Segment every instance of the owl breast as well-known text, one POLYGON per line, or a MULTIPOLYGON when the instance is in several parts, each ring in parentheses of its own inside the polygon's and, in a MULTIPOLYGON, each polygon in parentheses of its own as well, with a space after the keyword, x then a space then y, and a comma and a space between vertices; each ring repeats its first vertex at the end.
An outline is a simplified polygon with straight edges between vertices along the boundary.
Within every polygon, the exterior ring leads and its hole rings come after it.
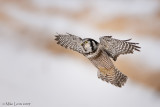
POLYGON ((111 61, 108 55, 107 54, 107 53, 100 49, 97 49, 97 51, 91 55, 86 56, 88 57, 88 58, 91 62, 92 63, 99 69, 101 68, 105 68, 110 69, 114 67, 113 63, 110 63, 111 61))

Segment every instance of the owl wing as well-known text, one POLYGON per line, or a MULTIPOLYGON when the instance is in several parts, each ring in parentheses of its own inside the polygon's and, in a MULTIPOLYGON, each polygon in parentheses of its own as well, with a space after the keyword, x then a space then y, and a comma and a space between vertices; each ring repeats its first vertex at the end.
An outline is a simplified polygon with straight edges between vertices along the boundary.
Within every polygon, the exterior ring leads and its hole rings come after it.
POLYGON ((105 36, 103 37, 100 38, 100 43, 103 47, 104 45, 105 50, 108 54, 109 56, 113 58, 114 61, 116 61, 117 57, 122 54, 129 54, 134 52, 134 50, 139 51, 140 47, 136 45, 140 43, 138 43, 128 42, 132 39, 124 40, 120 40, 112 38, 112 36, 105 36))
POLYGON ((81 47, 82 39, 79 37, 68 33, 64 35, 59 34, 55 35, 56 38, 54 39, 58 42, 56 43, 66 48, 71 49, 80 53, 84 53, 82 52, 84 51, 82 45, 81 47))

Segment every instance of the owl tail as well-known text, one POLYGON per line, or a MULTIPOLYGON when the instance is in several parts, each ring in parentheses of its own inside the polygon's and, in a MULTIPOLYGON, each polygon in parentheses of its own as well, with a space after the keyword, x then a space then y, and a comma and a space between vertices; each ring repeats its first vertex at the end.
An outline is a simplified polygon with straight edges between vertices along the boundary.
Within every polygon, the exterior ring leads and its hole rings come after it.
POLYGON ((125 84, 127 80, 127 76, 122 73, 117 69, 115 69, 114 72, 115 72, 115 76, 113 81, 110 81, 110 83, 115 85, 116 86, 120 87, 124 85, 125 84))
POLYGON ((117 69, 114 69, 113 73, 107 73, 104 75, 105 74, 99 71, 98 71, 97 75, 98 73, 98 78, 100 78, 104 81, 109 82, 114 85, 118 87, 122 87, 126 82, 127 80, 127 76, 122 73, 117 69))

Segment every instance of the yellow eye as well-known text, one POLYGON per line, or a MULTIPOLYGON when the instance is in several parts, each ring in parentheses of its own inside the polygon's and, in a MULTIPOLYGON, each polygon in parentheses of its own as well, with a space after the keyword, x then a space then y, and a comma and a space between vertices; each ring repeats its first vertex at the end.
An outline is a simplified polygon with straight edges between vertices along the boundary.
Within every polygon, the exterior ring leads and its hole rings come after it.
POLYGON ((87 41, 84 42, 80 45, 83 45, 89 42, 87 41))

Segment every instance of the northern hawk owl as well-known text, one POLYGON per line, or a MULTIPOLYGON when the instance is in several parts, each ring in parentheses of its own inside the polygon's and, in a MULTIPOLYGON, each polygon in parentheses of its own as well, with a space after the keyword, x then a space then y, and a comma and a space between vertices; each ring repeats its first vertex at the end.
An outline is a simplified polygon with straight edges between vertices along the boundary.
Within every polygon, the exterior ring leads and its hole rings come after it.
POLYGON ((100 43, 99 43, 93 39, 89 38, 87 38, 83 39, 77 36, 68 33, 63 35, 59 34, 55 35, 57 43, 58 44, 66 48, 71 49, 78 52, 82 54, 89 59, 94 66, 98 68, 98 74, 97 72, 98 78, 99 78, 118 87, 119 87, 123 86, 126 82, 127 80, 127 76, 125 75, 116 68, 112 62, 110 58, 111 58, 115 61, 116 61, 118 56, 122 54, 127 54, 132 53, 135 51, 133 50, 139 51, 140 47, 136 45, 139 43, 128 42, 132 39, 122 40, 120 40, 112 38, 112 36, 105 36, 98 38, 100 39, 100 43))

